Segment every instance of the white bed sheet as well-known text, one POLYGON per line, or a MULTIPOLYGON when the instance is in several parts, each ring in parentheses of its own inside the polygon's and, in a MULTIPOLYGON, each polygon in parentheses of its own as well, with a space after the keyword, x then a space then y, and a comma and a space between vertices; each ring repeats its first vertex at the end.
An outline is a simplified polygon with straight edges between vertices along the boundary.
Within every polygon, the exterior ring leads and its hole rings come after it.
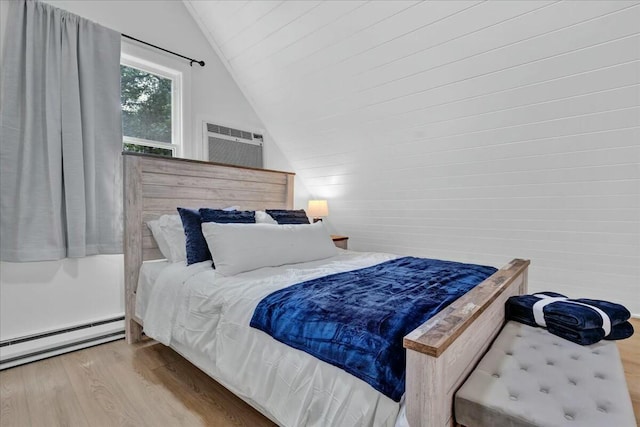
POLYGON ((144 309, 144 330, 147 335, 175 349, 193 363, 233 392, 254 406, 277 423, 284 426, 394 426, 401 405, 374 389, 367 383, 306 353, 282 344, 263 332, 250 327, 249 323, 256 305, 268 294, 290 285, 329 274, 371 266, 397 257, 389 254, 341 251, 337 256, 318 261, 256 270, 229 277, 218 275, 210 266, 210 261, 187 267, 180 263, 166 265, 151 288, 144 309))
POLYGON ((154 260, 144 261, 140 269, 136 295, 136 302, 135 313, 138 318, 143 319, 148 302, 151 289, 157 280, 162 270, 172 263, 165 259, 160 259, 158 260, 154 260))

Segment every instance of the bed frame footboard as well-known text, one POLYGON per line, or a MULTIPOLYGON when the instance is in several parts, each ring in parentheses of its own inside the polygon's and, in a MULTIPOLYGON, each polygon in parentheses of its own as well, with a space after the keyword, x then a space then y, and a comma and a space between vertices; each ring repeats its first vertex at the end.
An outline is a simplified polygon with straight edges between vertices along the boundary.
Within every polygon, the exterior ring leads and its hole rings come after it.
POLYGON ((453 402, 454 394, 475 367, 505 323, 505 301, 511 296, 527 293, 528 260, 515 259, 405 337, 403 346, 407 349, 406 362, 406 397, 407 419, 411 427, 441 427, 454 425, 453 410, 453 402))

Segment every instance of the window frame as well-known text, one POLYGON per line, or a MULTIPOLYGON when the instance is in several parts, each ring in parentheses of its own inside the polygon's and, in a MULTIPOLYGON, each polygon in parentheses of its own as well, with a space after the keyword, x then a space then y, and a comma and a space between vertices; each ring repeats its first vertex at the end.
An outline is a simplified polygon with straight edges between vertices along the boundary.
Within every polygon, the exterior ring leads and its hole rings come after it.
POLYGON ((132 144, 157 148, 168 149, 172 151, 172 157, 184 157, 184 131, 186 127, 183 121, 185 101, 184 98, 184 73, 177 69, 158 63, 159 58, 156 54, 152 61, 146 58, 152 54, 130 45, 127 49, 124 43, 121 54, 120 64, 126 66, 138 69, 172 81, 171 106, 171 143, 150 140, 123 135, 123 152, 124 150, 124 144, 132 144), (129 53, 133 50, 137 50, 137 52, 129 53))

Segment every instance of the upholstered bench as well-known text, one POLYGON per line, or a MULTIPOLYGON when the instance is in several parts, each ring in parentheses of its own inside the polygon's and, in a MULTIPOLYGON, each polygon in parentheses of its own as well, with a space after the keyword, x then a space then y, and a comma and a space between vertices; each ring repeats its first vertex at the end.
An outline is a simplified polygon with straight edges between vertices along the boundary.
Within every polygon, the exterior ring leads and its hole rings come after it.
POLYGON ((633 410, 618 351, 615 342, 603 341, 590 346, 582 346, 552 335, 542 328, 536 328, 510 321, 505 326, 479 364, 455 395, 455 422, 470 427, 570 426, 574 427, 597 426, 631 427, 636 426, 633 410))

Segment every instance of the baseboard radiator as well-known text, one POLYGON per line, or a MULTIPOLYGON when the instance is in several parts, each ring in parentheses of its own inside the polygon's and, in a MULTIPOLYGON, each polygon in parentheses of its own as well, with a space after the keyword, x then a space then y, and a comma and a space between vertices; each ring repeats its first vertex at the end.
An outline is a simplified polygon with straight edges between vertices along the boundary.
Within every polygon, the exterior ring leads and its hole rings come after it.
POLYGON ((73 351, 124 338, 124 316, 120 315, 70 327, 48 331, 27 336, 14 338, 0 341, 0 370, 73 351))

